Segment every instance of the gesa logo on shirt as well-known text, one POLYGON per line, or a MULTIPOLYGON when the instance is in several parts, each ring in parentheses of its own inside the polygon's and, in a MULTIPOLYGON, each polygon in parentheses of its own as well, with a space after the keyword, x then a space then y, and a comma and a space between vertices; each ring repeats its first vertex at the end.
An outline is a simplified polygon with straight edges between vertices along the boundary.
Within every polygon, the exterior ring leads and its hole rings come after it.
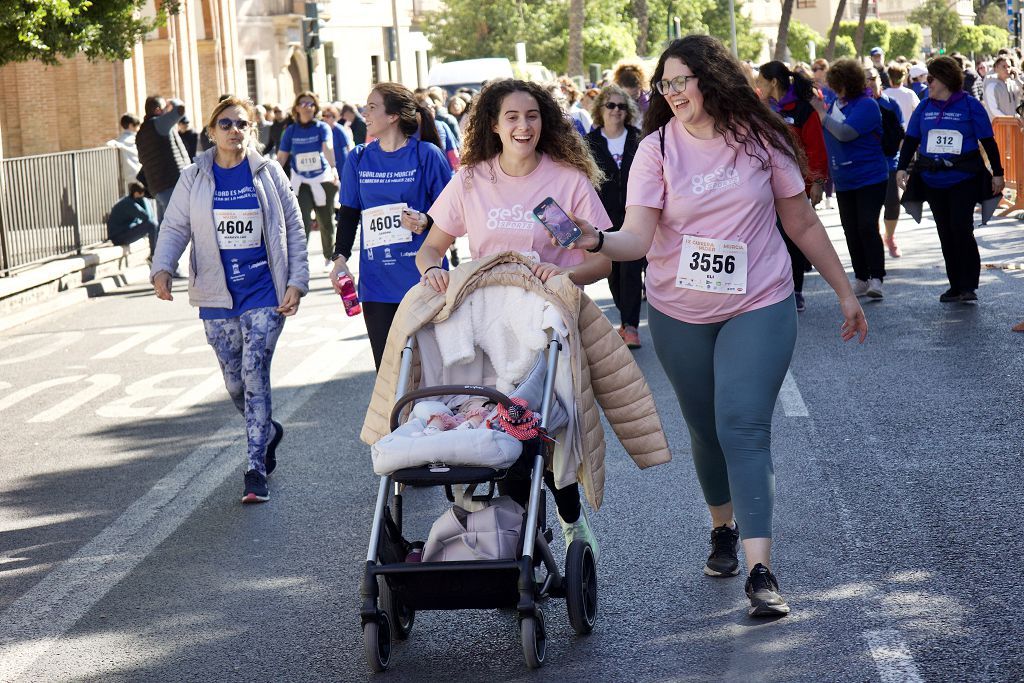
POLYGON ((727 167, 723 165, 711 173, 707 174, 695 174, 692 178, 692 192, 696 195, 702 195, 710 191, 726 189, 732 187, 737 187, 740 183, 739 174, 735 167, 727 167))
POLYGON ((492 230, 498 230, 533 231, 536 220, 532 214, 526 211, 520 203, 510 208, 493 208, 488 211, 487 229, 492 230))

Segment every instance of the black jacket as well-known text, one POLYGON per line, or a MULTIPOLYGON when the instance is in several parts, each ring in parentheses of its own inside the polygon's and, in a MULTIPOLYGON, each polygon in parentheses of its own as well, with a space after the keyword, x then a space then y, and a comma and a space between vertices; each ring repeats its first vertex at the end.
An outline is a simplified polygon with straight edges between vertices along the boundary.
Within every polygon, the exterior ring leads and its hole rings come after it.
MULTIPOLYGON (((177 120, 172 117, 168 120, 171 129, 165 134, 161 134, 156 123, 158 117, 150 116, 144 120, 136 137, 136 143, 143 172, 145 176, 147 190, 153 195, 168 189, 173 189, 180 175, 180 171, 192 163, 187 151, 176 129, 177 120)), ((182 113, 177 113, 177 119, 181 118, 182 113)))
POLYGON ((627 127, 626 132, 627 137, 620 168, 615 162, 608 148, 607 142, 599 128, 590 131, 585 137, 595 161, 607 177, 599 189, 600 199, 612 222, 612 230, 618 230, 622 226, 625 216, 627 187, 630 168, 640 141, 640 131, 632 127, 627 127))

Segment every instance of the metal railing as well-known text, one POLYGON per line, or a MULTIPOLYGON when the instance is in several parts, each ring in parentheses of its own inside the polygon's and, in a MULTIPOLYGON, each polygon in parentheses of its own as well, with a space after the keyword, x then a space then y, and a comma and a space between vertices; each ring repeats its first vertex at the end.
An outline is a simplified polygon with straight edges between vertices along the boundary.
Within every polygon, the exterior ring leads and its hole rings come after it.
POLYGON ((995 117, 992 122, 995 140, 1002 156, 1002 163, 1006 188, 1014 193, 1012 200, 1004 200, 1000 215, 1005 216, 1012 212, 1024 209, 1024 134, 1015 117, 995 117))
POLYGON ((88 150, 4 159, 0 192, 0 277, 11 275, 13 271, 50 259, 81 253, 84 248, 104 242, 107 236, 106 220, 112 206, 122 196, 124 187, 118 149, 109 147, 88 150))

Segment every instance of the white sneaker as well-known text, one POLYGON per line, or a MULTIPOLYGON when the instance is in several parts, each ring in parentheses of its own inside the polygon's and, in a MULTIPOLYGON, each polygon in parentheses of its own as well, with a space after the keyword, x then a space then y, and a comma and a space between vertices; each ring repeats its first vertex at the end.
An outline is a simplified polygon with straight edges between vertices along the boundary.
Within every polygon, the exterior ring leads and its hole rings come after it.
POLYGON ((865 280, 856 279, 852 284, 853 293, 858 297, 867 295, 869 288, 869 282, 865 280))
POLYGON ((870 278, 867 283, 867 289, 865 293, 868 297, 875 299, 879 299, 883 298, 882 283, 880 279, 874 278, 870 278))
POLYGON ((594 556, 595 563, 597 562, 599 554, 598 543, 590 527, 585 508, 581 503, 581 511, 579 519, 573 523, 567 523, 558 516, 562 529, 565 540, 567 551, 570 544, 575 540, 582 540, 590 545, 594 556))

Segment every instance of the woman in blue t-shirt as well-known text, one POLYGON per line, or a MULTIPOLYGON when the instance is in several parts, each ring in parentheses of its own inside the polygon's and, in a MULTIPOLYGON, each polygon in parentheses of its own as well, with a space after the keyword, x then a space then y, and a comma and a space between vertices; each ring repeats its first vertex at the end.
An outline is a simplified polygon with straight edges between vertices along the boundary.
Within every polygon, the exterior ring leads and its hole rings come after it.
POLYGON ((292 186, 297 195, 307 238, 312 226, 312 214, 315 214, 321 238, 324 259, 329 262, 334 250, 333 243, 335 228, 333 215, 335 199, 339 186, 339 175, 336 167, 334 137, 328 124, 316 118, 321 109, 317 95, 308 91, 297 95, 291 112, 294 122, 286 128, 279 144, 278 160, 282 167, 291 169, 292 186))
POLYGON ((417 103, 412 92, 401 84, 385 83, 375 86, 368 97, 364 115, 368 135, 376 139, 369 144, 357 146, 348 157, 342 173, 342 191, 331 281, 340 295, 339 274, 349 272, 347 261, 351 256, 357 228, 361 224, 358 292, 376 367, 380 366, 389 330, 402 298, 421 278, 414 259, 430 226, 409 230, 401 226, 401 214, 404 209, 425 213, 453 176, 449 164, 441 148, 432 114, 417 103))
POLYGON ((974 235, 974 209, 979 200, 1001 194, 1004 184, 1000 152, 995 142, 990 119, 980 102, 963 91, 963 71, 952 57, 940 56, 928 64, 928 92, 911 117, 899 160, 896 179, 901 188, 907 189, 909 176, 907 170, 915 153, 914 174, 918 182, 912 184, 907 196, 916 195, 929 203, 935 220, 950 287, 940 297, 941 302, 975 302, 980 278, 980 255, 974 235), (983 149, 993 171, 987 171, 979 149, 983 149))
POLYGON ((889 173, 887 162, 881 147, 882 121, 879 106, 866 92, 867 82, 863 67, 854 59, 845 58, 836 61, 829 69, 826 76, 828 84, 836 93, 837 99, 827 110, 823 102, 815 98, 812 103, 822 120, 830 163, 831 176, 834 180, 839 211, 856 279, 853 288, 856 295, 882 299, 882 282, 885 276, 884 246, 878 229, 878 222, 885 198, 889 173))
POLYGON ((278 162, 264 158, 252 145, 257 133, 258 115, 250 102, 232 97, 220 102, 209 118, 207 129, 214 146, 198 156, 193 165, 183 170, 164 214, 150 275, 158 298, 171 301, 171 273, 188 243, 192 244, 188 293, 191 304, 198 307, 208 340, 218 359, 230 397, 246 421, 247 463, 243 504, 269 500, 267 476, 276 467, 276 449, 283 436, 283 426, 271 418, 270 367, 275 346, 284 324, 284 318, 296 314, 301 297, 308 291, 308 269, 306 243, 297 201, 278 162))

